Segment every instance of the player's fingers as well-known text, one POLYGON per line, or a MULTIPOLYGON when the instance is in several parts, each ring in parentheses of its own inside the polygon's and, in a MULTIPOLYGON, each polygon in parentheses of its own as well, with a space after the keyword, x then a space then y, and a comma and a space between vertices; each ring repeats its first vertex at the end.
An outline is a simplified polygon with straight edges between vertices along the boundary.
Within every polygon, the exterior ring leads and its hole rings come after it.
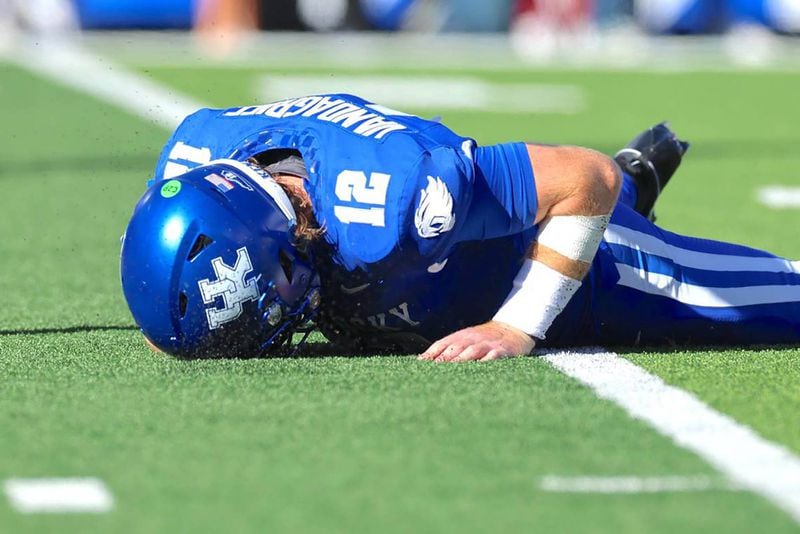
POLYGON ((425 360, 433 360, 444 350, 449 346, 448 336, 439 340, 434 343, 424 352, 418 356, 418 359, 425 360))
POLYGON ((485 354, 479 361, 489 361, 506 358, 511 356, 511 354, 504 350, 500 349, 492 349, 485 354))
POLYGON ((461 340, 462 331, 458 331, 447 336, 437 341, 428 348, 419 358, 425 360, 434 361, 445 353, 445 351, 451 351, 450 347, 453 346, 459 347, 464 344, 461 340))
POLYGON ((450 361, 457 356, 463 351, 465 347, 460 344, 453 343, 443 350, 433 361, 439 363, 446 362, 450 361))
POLYGON ((450 361, 453 362, 462 362, 480 360, 492 351, 488 345, 482 344, 477 345, 472 345, 466 348, 459 354, 453 357, 450 361))

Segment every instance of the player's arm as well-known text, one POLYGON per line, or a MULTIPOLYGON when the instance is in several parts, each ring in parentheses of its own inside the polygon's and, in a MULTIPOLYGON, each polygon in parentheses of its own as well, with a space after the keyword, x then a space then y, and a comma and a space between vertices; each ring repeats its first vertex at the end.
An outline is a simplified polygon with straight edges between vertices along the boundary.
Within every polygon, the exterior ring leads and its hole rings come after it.
POLYGON ((543 339, 548 328, 577 290, 589 269, 619 192, 621 181, 621 171, 613 160, 595 151, 578 147, 527 145, 528 156, 535 175, 535 189, 538 202, 534 222, 539 224, 538 234, 505 302, 492 321, 455 332, 431 345, 419 358, 438 361, 488 360, 513 355, 528 354, 534 347, 536 338, 543 339))

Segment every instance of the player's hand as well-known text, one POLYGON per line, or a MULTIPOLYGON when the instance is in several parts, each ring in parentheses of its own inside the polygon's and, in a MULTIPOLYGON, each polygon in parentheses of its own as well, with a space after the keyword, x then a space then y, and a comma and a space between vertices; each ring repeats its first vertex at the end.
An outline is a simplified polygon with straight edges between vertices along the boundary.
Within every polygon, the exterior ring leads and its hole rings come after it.
POLYGON ((492 321, 460 330, 441 339, 430 346, 418 359, 441 362, 486 361, 508 357, 528 354, 534 347, 535 343, 533 339, 525 333, 505 323, 492 321))

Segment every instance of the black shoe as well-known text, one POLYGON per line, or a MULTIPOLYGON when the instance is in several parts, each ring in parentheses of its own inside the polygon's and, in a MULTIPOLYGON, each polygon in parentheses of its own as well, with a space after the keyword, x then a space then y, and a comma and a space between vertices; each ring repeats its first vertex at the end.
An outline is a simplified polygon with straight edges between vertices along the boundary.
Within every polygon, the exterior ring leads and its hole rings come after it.
POLYGON ((690 146, 688 142, 679 140, 675 134, 670 129, 667 122, 663 122, 640 134, 615 155, 614 159, 636 182, 638 194, 635 210, 651 220, 656 220, 652 209, 659 195, 681 163, 682 158, 690 146))

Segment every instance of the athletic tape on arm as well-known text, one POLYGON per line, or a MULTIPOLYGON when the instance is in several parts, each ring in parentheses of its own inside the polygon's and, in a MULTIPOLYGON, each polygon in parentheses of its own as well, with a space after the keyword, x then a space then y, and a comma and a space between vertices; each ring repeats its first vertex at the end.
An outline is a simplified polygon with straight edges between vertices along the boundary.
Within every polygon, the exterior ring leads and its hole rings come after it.
MULTIPOLYGON (((582 281, 571 278, 539 261, 527 259, 515 278, 513 289, 493 319, 510 325, 538 339, 544 339, 547 331, 580 286, 582 281)), ((557 216, 547 219, 540 227, 537 237, 538 243, 572 260, 591 264, 610 219, 609 215, 603 216, 557 216)))
POLYGON ((591 263, 596 253, 604 232, 610 220, 610 215, 600 216, 553 216, 546 220, 540 227, 537 237, 537 242, 551 249, 568 258, 587 263, 591 263))

